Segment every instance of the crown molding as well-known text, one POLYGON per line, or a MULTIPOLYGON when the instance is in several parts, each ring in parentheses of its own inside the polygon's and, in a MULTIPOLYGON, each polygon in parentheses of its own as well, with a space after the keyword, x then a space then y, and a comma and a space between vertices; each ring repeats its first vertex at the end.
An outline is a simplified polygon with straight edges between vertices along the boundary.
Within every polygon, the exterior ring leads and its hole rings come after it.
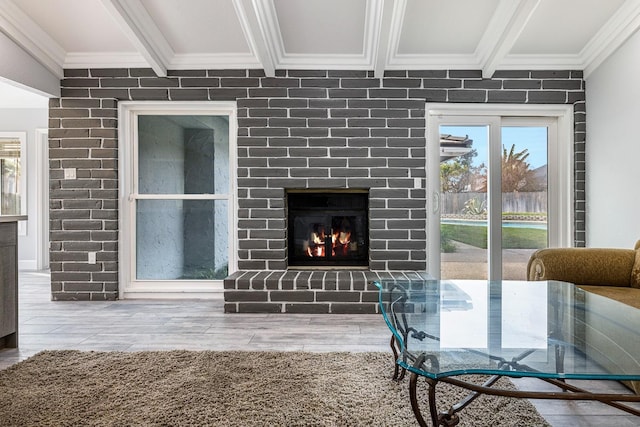
MULTIPOLYGON (((168 65, 168 69, 176 70, 197 69, 214 69, 222 67, 232 69, 249 69, 262 68, 262 64, 256 59, 254 55, 247 53, 229 54, 176 54, 168 65)), ((149 65, 145 57, 136 52, 126 53, 127 52, 113 53, 76 52, 68 54, 64 63, 64 68, 74 69, 81 68, 148 68, 149 65)))
POLYGON ((609 57, 613 53, 632 35, 640 28, 640 0, 627 0, 584 47, 580 54, 583 64, 585 79, 609 57))
POLYGON ((582 70, 584 66, 583 58, 579 55, 560 54, 556 55, 526 54, 510 54, 503 58, 498 69, 503 70, 582 70))
POLYGON ((316 54, 312 55, 294 54, 288 54, 279 64, 278 69, 294 69, 343 70, 355 69, 360 70, 369 70, 372 68, 370 60, 363 55, 333 54, 316 54))
MULTIPOLYGON (((214 69, 222 67, 240 69, 245 68, 254 69, 263 67, 254 55, 248 53, 226 54, 179 54, 174 56, 168 65, 169 69, 214 69)), ((394 61, 387 64, 386 69, 397 70, 416 69, 421 70, 440 69, 480 69, 479 64, 474 55, 396 55, 394 61)), ((64 68, 114 68, 148 68, 149 64, 140 53, 86 53, 74 52, 67 55, 63 64, 64 68)), ((507 55, 498 69, 517 70, 582 69, 584 64, 580 55, 507 55)), ((290 54, 285 66, 295 69, 329 69, 334 70, 347 69, 370 70, 370 63, 366 58, 349 55, 300 55, 290 54)))
POLYGON ((398 54, 393 56, 386 69, 397 70, 413 69, 422 70, 463 69, 480 69, 479 63, 475 55, 467 54, 398 54))
POLYGON ((37 24, 29 17, 11 0, 0 0, 0 29, 16 43, 58 78, 62 78, 64 74, 62 65, 66 54, 65 50, 56 42, 37 24))
POLYGON ((126 36, 146 60, 148 64, 158 76, 166 76, 169 62, 174 55, 174 52, 153 20, 139 0, 100 0, 106 9, 120 26, 126 36))
MULTIPOLYGON (((178 70, 195 69, 214 69, 222 67, 232 69, 264 69, 263 63, 256 58, 252 53, 228 53, 226 54, 176 54, 169 64, 169 68, 178 70)), ((265 68, 265 74, 268 77, 273 77, 275 72, 268 76, 265 68)))
POLYGON ((146 58, 141 54, 137 52, 102 53, 90 52, 72 52, 67 55, 63 65, 65 69, 90 68, 149 68, 149 64, 146 58))

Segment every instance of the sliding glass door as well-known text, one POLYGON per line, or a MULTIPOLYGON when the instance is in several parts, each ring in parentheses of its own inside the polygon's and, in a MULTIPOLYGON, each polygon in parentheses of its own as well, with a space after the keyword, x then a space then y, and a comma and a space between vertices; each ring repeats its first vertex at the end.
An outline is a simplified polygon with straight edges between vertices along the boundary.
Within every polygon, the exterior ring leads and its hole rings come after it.
POLYGON ((570 221, 561 215, 568 207, 559 206, 567 202, 558 199, 558 194, 569 195, 570 179, 557 179, 563 176, 560 157, 565 150, 558 149, 558 117, 542 115, 539 111, 537 116, 473 114, 431 114, 428 118, 428 172, 430 213, 428 224, 429 248, 429 273, 438 278, 499 279, 526 280, 526 264, 532 252, 539 248, 568 245, 570 221))

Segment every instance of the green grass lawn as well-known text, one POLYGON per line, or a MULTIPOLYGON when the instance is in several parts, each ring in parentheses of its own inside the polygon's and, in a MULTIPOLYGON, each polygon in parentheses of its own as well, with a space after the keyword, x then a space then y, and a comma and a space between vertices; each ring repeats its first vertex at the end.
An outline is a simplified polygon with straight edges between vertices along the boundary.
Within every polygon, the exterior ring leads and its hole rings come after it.
MULTIPOLYGON (((537 249, 547 247, 547 231, 540 229, 507 227, 502 229, 503 249, 537 249)), ((487 227, 481 226, 460 225, 452 224, 441 224, 441 238, 443 241, 450 240, 456 241, 480 248, 487 249, 487 227)))

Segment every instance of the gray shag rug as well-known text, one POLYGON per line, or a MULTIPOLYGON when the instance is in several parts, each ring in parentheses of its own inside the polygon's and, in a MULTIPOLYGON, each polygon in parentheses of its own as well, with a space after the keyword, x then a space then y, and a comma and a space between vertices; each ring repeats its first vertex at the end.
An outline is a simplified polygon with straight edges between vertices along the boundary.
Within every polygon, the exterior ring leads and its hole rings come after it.
MULTIPOLYGON (((399 383, 391 380, 393 366, 391 353, 342 353, 206 351, 89 352, 73 351, 45 351, 0 372, 0 425, 7 426, 370 426, 407 426, 418 425, 409 405, 408 377, 399 383)), ((489 396, 481 396, 461 413, 461 426, 548 426, 529 401, 489 396)), ((462 394, 441 383, 438 387, 441 402, 451 402, 462 394)), ((419 380, 423 416, 428 417, 427 384, 419 380)), ((514 388, 510 381, 501 378, 501 386, 514 388)))

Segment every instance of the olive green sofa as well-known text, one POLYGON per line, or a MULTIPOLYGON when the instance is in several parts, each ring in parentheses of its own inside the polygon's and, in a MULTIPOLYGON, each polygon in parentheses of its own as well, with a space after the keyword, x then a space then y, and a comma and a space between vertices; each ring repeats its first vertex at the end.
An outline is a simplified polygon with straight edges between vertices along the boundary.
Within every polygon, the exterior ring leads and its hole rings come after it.
MULTIPOLYGON (((586 291, 584 295, 585 315, 591 327, 585 329, 585 350, 592 359, 604 366, 613 365, 612 359, 618 361, 616 369, 630 369, 637 370, 640 366, 640 340, 635 339, 640 328, 640 273, 640 239, 634 249, 602 248, 550 248, 538 250, 531 255, 527 267, 527 280, 555 280, 573 283, 586 291), (612 322, 604 317, 595 315, 592 308, 598 305, 598 313, 614 310, 626 321, 622 324, 612 322), (619 301, 627 305, 622 310, 616 305, 611 300, 619 301)), ((636 393, 640 395, 640 381, 624 383, 636 393)))

